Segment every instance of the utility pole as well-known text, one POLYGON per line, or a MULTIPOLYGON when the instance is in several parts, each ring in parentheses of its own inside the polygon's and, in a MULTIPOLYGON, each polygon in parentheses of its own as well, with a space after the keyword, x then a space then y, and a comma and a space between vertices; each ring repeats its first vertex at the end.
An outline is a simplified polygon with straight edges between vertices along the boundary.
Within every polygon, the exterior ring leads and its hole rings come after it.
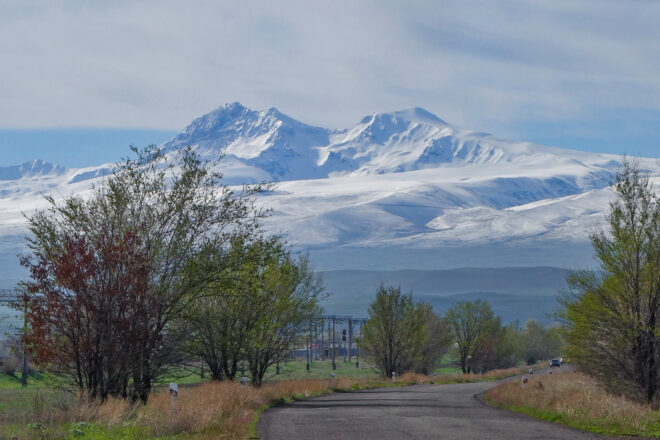
POLYGON ((310 334, 309 338, 310 340, 310 364, 313 364, 314 352, 314 341, 315 343, 314 336, 315 336, 314 331, 315 327, 315 323, 312 319, 312 321, 310 321, 310 334))
POLYGON ((342 332, 342 340, 344 347, 344 357, 343 362, 345 363, 347 362, 346 355, 347 341, 347 337, 346 333, 347 333, 346 329, 343 329, 342 332))
POLYGON ((27 387, 27 354, 26 350, 25 337, 27 334, 28 329, 27 328, 27 315, 28 299, 26 294, 23 299, 24 299, 23 317, 24 319, 22 335, 23 360, 22 374, 21 383, 23 388, 27 387))
MULTIPOLYGON (((359 344, 356 344, 356 368, 360 369, 359 368, 359 360, 360 348, 359 344)), ((361 336, 363 321, 359 321, 360 329, 359 335, 361 336)))
POLYGON ((335 353, 335 349, 336 345, 335 342, 335 325, 336 319, 333 315, 332 322, 332 369, 336 371, 335 353))
POLYGON ((352 321, 350 318, 348 321, 348 362, 350 363, 352 360, 352 321))
POLYGON ((319 360, 320 358, 319 353, 318 334, 318 323, 316 319, 315 319, 313 323, 314 329, 314 336, 313 343, 315 344, 316 348, 316 359, 319 360))
POLYGON ((311 343, 311 320, 310 322, 308 332, 308 337, 306 338, 307 354, 306 365, 306 369, 309 373, 310 370, 311 354, 310 355, 311 343))
MULTIPOLYGON (((359 358, 360 352, 359 341, 359 337, 361 337, 363 325, 367 322, 367 318, 354 318, 350 316, 332 315, 318 315, 313 322, 314 328, 313 339, 310 343, 315 344, 318 349, 320 346, 320 356, 316 359, 332 361, 332 369, 336 371, 336 358, 338 353, 341 354, 341 348, 345 348, 344 355, 344 362, 352 362, 354 357, 356 362, 356 368, 359 368, 359 358), (341 339, 337 342, 337 324, 341 325, 341 339), (321 337, 319 346, 317 321, 320 321, 320 329, 321 337), (356 351, 353 354, 353 346, 354 342, 356 351), (327 323, 327 339, 326 336, 326 321, 327 323)), ((310 350, 313 358, 314 349, 312 344, 310 350)), ((310 333, 312 324, 310 321, 310 333)))
POLYGON ((321 356, 320 354, 321 360, 325 360, 325 356, 324 347, 325 349, 324 340, 325 324, 325 320, 323 319, 321 319, 321 356))

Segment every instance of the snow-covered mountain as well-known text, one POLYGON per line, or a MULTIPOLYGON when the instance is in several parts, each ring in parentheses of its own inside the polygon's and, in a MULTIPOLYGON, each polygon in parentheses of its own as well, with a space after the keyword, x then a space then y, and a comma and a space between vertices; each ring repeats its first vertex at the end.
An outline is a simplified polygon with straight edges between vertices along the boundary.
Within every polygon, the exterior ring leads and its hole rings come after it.
MULTIPOLYGON (((311 126, 290 118, 273 108, 259 112, 232 102, 194 120, 184 131, 163 145, 166 152, 190 145, 209 159, 218 160, 229 185, 271 180, 277 183, 275 190, 261 196, 259 202, 274 209, 274 215, 265 223, 270 230, 288 232, 288 240, 300 249, 309 250, 320 269, 373 268, 402 268, 433 269, 469 266, 520 266, 543 265, 571 267, 588 265, 590 252, 587 236, 600 222, 612 193, 609 187, 622 160, 619 156, 589 153, 505 140, 489 134, 462 130, 419 108, 368 115, 349 129, 333 130, 311 126)), ((41 194, 63 195, 84 191, 112 170, 112 165, 79 169, 66 169, 37 161, 16 167, 0 168, 0 262, 9 261, 21 247, 24 224, 22 213, 43 205, 41 194)), ((660 176, 658 165, 652 159, 639 159, 655 178, 660 176)))
POLYGON ((232 103, 221 107, 195 120, 178 135, 163 145, 167 151, 190 145, 196 146, 203 155, 215 159, 222 153, 233 170, 232 177, 280 181, 326 178, 344 175, 362 175, 396 173, 449 166, 465 166, 477 164, 498 164, 517 163, 523 166, 550 165, 581 163, 595 166, 589 178, 600 181, 603 176, 609 176, 612 168, 617 166, 617 158, 541 146, 528 143, 507 141, 488 134, 460 130, 420 107, 388 113, 375 113, 365 117, 351 129, 331 130, 307 125, 284 115, 274 108, 262 111, 251 110, 238 103, 232 103))
MULTIPOLYGON (((264 180, 279 182, 275 191, 264 198, 264 203, 276 210, 268 224, 274 229, 288 230, 292 243, 327 256, 322 263, 332 265, 345 261, 356 262, 345 255, 356 252, 377 267, 386 250, 425 251, 428 258, 407 258, 390 266, 446 264, 439 254, 451 247, 478 247, 485 264, 535 264, 528 258, 537 248, 544 264, 572 265, 584 262, 589 253, 587 237, 600 220, 611 194, 608 188, 622 160, 619 156, 589 153, 510 141, 483 133, 461 130, 420 108, 368 115, 350 129, 332 130, 309 126, 294 120, 273 109, 254 111, 233 102, 195 120, 179 135, 164 145, 167 150, 187 145, 195 146, 207 157, 216 158, 223 154, 226 177, 233 183, 264 180), (530 249, 519 258, 503 259, 494 251, 489 259, 484 253, 483 246, 497 247, 501 245, 530 249), (568 244, 579 249, 574 258, 557 256, 568 244)), ((642 160, 644 166, 657 173, 657 165, 652 160, 642 160)), ((465 265, 480 264, 476 253, 465 265)))
POLYGON ((54 176, 61 175, 65 170, 64 168, 41 160, 34 160, 19 165, 4 167, 0 167, 0 180, 6 181, 13 180, 18 180, 24 178, 44 177, 54 175, 54 176))

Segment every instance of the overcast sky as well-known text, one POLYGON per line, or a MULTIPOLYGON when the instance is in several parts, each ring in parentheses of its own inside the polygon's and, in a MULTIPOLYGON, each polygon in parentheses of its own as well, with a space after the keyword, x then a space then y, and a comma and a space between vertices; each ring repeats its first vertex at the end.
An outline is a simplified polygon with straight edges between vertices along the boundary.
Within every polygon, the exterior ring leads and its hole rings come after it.
MULTIPOLYGON (((303 122, 335 128, 352 126, 367 113, 419 106, 460 127, 490 132, 510 138, 595 151, 660 156, 660 1, 493 0, 485 1, 456 0, 246 1, 54 1, 2 0, 0 8, 0 131, 22 134, 14 129, 73 128, 156 129, 160 134, 179 130, 194 118, 226 102, 238 101, 257 110, 273 106, 303 122)), ((0 146, 6 154, 15 135, 0 136, 0 146)))

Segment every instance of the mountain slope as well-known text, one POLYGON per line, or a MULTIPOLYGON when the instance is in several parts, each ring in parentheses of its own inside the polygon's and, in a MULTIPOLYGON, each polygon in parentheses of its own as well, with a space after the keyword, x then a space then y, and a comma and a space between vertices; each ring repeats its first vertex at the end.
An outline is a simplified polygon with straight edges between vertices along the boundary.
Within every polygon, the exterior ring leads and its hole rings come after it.
MULTIPOLYGON (((462 130, 419 108, 368 115, 348 130, 331 130, 298 122, 273 108, 258 112, 232 102, 196 119, 179 134, 162 146, 168 152, 190 145, 207 158, 218 161, 226 183, 234 185, 263 181, 277 181, 276 189, 260 196, 258 202, 273 209, 275 214, 264 223, 269 230, 288 233, 288 240, 299 249, 309 251, 326 269, 353 266, 372 268, 382 264, 390 268, 532 265, 571 266, 589 264, 588 234, 599 224, 612 194, 609 188, 622 159, 617 156, 582 152, 509 141, 488 134, 462 130), (571 256, 561 254, 571 248, 571 256)), ((11 261, 22 248, 25 221, 22 215, 44 205, 42 194, 52 194, 57 198, 73 193, 83 193, 112 170, 112 165, 75 169, 66 169, 37 161, 16 167, 0 168, 0 261, 11 261)), ((654 176, 660 176, 656 162, 640 158, 640 163, 654 176)))

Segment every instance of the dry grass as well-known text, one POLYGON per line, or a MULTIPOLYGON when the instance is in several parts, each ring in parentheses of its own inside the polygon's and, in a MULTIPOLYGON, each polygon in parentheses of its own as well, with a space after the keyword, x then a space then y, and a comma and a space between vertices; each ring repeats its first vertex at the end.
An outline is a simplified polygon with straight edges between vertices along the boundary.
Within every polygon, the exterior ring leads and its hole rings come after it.
POLYGON ((625 435, 660 436, 660 412, 652 410, 649 406, 633 402, 623 397, 609 394, 591 378, 582 373, 573 372, 548 375, 530 376, 528 386, 524 390, 518 381, 502 384, 488 391, 485 396, 487 401, 519 412, 598 433, 625 435))
POLYGON ((175 405, 171 405, 168 392, 162 392, 152 397, 139 416, 139 423, 148 425, 155 435, 167 435, 183 433, 206 433, 210 435, 223 435, 223 438, 248 438, 250 425, 255 420, 257 412, 274 403, 289 401, 337 391, 355 390, 380 386, 404 385, 433 382, 434 378, 416 373, 407 373, 397 378, 395 383, 378 381, 374 379, 340 378, 326 380, 318 379, 284 381, 264 385, 260 390, 233 382, 209 383, 192 388, 183 389, 175 405))
POLYGON ((395 379, 398 381, 407 384, 412 384, 429 383, 433 382, 434 377, 427 376, 422 374, 407 372, 395 379))
POLYGON ((436 377, 430 378, 434 383, 442 384, 455 383, 466 383, 486 381, 492 381, 527 373, 529 369, 538 369, 548 364, 544 361, 534 365, 522 367, 515 367, 503 369, 492 370, 482 374, 477 374, 445 375, 441 375, 436 377))
POLYGON ((59 425, 85 422, 97 424, 110 429, 134 426, 140 428, 143 435, 145 429, 154 436, 183 436, 197 439, 214 438, 241 439, 249 438, 254 429, 254 422, 259 412, 271 404, 309 397, 326 393, 386 386, 394 386, 423 383, 448 383, 481 381, 520 373, 522 369, 499 370, 482 375, 443 375, 432 377, 414 373, 406 373, 397 378, 395 383, 382 379, 349 378, 292 380, 265 384, 259 389, 233 382, 205 383, 197 386, 181 387, 179 397, 171 403, 168 389, 153 393, 147 405, 131 405, 120 399, 108 399, 103 405, 84 399, 69 399, 63 404, 44 403, 34 406, 39 408, 39 412, 33 412, 19 422, 26 423, 38 422, 55 428, 59 425))
POLYGON ((15 423, 39 423, 45 425, 54 425, 78 422, 96 422, 111 426, 117 425, 132 417, 139 406, 130 404, 125 400, 117 398, 109 398, 103 403, 80 397, 66 391, 59 391, 48 389, 28 390, 29 396, 19 394, 19 389, 15 394, 15 400, 19 405, 12 410, 0 412, 0 425, 15 423))
POLYGON ((221 435, 225 438, 247 438, 251 424, 260 410, 273 403, 308 397, 338 390, 346 390, 357 387, 371 386, 374 380, 339 378, 335 380, 325 380, 317 379, 285 381, 265 385, 259 389, 248 386, 243 386, 235 382, 209 383, 194 387, 182 388, 179 398, 171 402, 168 390, 155 394, 137 416, 137 423, 148 426, 155 435, 168 435, 186 433, 197 433, 203 437, 205 433, 209 436, 221 435))

